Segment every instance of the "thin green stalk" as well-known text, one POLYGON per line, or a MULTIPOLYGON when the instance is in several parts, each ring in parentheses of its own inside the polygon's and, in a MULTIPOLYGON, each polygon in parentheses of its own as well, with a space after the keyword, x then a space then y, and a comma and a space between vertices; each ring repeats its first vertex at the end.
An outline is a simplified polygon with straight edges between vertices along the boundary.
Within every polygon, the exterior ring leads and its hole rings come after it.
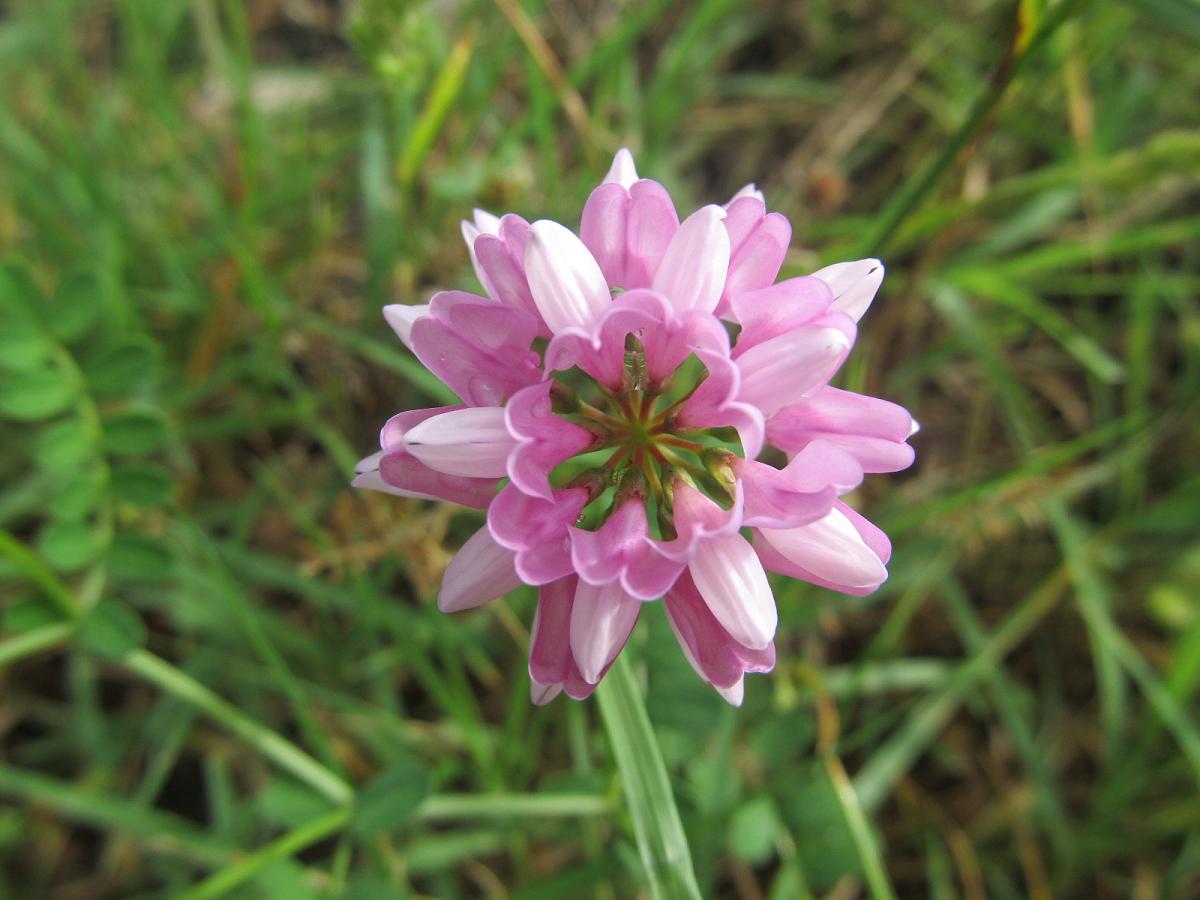
POLYGON ((73 633, 75 626, 71 623, 52 623, 13 637, 0 643, 0 666, 4 666, 67 641, 73 633))
POLYGON ((621 654, 597 691, 597 700, 620 773, 638 845, 653 896, 657 900, 698 900, 701 896, 692 865, 690 850, 671 788, 667 772, 644 705, 642 693, 635 681, 625 654, 621 654))
POLYGON ((259 724, 191 677, 162 659, 144 650, 135 650, 121 661, 127 669, 200 710, 242 738, 264 755, 337 804, 347 804, 353 799, 353 790, 349 784, 296 746, 273 731, 259 724))
POLYGON ((529 817, 596 817, 611 815, 616 810, 613 801, 606 796, 586 794, 443 794, 430 797, 422 804, 417 817, 428 822, 433 820, 529 817))
POLYGON ((942 149, 917 177, 907 181, 874 221, 874 228, 868 232, 857 255, 864 256, 880 253, 904 221, 920 204, 949 170, 959 155, 988 120, 1007 92, 1008 88, 1023 65, 1063 23, 1085 4, 1087 0, 1064 0, 1049 13, 1033 35, 1022 45, 1018 36, 1011 51, 971 109, 967 117, 954 134, 942 145, 942 149))
POLYGON ((178 895, 176 900, 208 900, 222 896, 252 878, 274 862, 287 858, 336 833, 346 826, 350 819, 351 811, 349 807, 344 807, 328 813, 319 818, 300 826, 242 859, 233 865, 218 872, 178 895))

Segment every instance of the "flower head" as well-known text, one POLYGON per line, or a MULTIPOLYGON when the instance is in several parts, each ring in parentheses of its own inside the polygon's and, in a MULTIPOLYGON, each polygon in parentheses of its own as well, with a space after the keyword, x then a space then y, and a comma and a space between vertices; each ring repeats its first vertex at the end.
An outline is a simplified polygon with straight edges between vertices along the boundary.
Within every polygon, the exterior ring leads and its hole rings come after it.
POLYGON ((791 235, 787 219, 767 210, 761 193, 750 184, 724 206, 705 206, 680 221, 668 192, 656 182, 639 178, 629 151, 622 150, 584 208, 579 236, 559 223, 477 213, 461 229, 486 296, 440 292, 426 306, 386 306, 384 316, 419 360, 462 399, 463 405, 399 413, 381 431, 381 451, 362 461, 355 485, 405 496, 446 500, 487 511, 487 523, 464 545, 447 569, 437 603, 446 612, 481 606, 523 583, 540 587, 529 665, 534 702, 546 702, 562 690, 578 700, 591 694, 627 640, 645 603, 660 599, 690 665, 731 703, 741 703, 744 674, 773 668, 777 611, 766 573, 772 571, 851 594, 869 594, 885 580, 890 547, 887 537, 839 498, 859 485, 865 473, 898 471, 912 463, 913 419, 900 405, 829 386, 855 341, 857 325, 883 279, 877 259, 837 264, 808 276, 776 282, 791 235))

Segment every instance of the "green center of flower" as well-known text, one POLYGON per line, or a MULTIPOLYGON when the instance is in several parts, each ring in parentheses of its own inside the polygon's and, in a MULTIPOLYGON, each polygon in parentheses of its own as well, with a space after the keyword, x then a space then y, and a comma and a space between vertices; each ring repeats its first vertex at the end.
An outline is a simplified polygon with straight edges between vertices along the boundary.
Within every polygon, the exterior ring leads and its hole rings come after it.
POLYGON ((551 399, 555 414, 589 431, 594 437, 593 446, 557 466, 550 475, 553 488, 587 487, 593 495, 578 524, 591 531, 600 527, 615 508, 632 499, 646 503, 648 521, 655 537, 668 541, 676 536, 672 508, 673 489, 681 480, 693 485, 726 510, 733 503, 731 459, 743 455, 740 441, 734 428, 688 428, 677 421, 682 407, 709 374, 697 357, 689 356, 670 377, 656 384, 648 375, 644 350, 637 338, 630 334, 626 344, 624 372, 619 390, 601 384, 576 367, 556 374, 551 399))

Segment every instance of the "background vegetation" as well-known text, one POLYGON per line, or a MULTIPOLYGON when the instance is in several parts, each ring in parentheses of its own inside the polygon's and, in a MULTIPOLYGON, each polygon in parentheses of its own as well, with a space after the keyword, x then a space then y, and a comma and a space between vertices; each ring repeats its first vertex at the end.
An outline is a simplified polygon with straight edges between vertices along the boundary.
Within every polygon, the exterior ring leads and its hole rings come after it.
POLYGON ((472 206, 570 222, 622 143, 689 208, 755 180, 796 228, 786 274, 873 254, 891 270, 843 383, 904 402, 924 424, 910 473, 869 479, 860 502, 896 542, 892 580, 863 601, 781 581, 778 670, 749 681, 745 708, 732 711, 688 671, 657 607, 648 609, 632 645, 706 897, 1200 897, 1200 533, 1200 409, 1200 12, 1191 0, 970 2, 416 0, 13 0, 0 13, 0 895, 16 898, 164 897, 207 880, 190 896, 628 898, 646 890, 611 752, 593 703, 531 707, 524 664, 533 596, 524 591, 473 615, 444 617, 432 605, 442 567, 479 518, 444 506, 350 492, 347 477, 389 413, 446 399, 386 329, 379 306, 474 284, 457 225, 472 206))

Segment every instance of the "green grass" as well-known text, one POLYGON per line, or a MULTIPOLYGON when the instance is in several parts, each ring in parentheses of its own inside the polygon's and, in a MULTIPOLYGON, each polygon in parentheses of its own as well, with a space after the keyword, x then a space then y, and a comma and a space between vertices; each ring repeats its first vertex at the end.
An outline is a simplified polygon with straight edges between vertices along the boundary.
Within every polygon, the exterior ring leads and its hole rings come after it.
POLYGON ((166 0, 16 0, 0 16, 0 855, 0 898, 400 897, 623 898, 687 888, 688 849, 701 897, 1185 897, 1200 894, 1200 426, 1200 20, 1192 1, 919 3, 519 2, 444 4, 363 0, 350 15, 329 4, 166 0), (855 600, 781 580, 778 670, 749 680, 745 707, 734 712, 690 673, 657 606, 648 608, 611 692, 586 704, 529 705, 525 657, 534 596, 526 590, 473 615, 442 616, 432 604, 442 568, 479 521, 477 514, 348 490, 348 476, 393 411, 448 402, 447 392, 390 335, 378 307, 474 283, 457 225, 473 206, 576 223, 583 199, 621 144, 687 208, 755 181, 796 228, 787 275, 860 254, 881 256, 890 269, 843 382, 906 404, 923 424, 911 472, 868 479, 860 504, 895 540, 892 577, 875 597, 855 600), (663 760, 655 766, 627 698, 642 687, 663 760))

